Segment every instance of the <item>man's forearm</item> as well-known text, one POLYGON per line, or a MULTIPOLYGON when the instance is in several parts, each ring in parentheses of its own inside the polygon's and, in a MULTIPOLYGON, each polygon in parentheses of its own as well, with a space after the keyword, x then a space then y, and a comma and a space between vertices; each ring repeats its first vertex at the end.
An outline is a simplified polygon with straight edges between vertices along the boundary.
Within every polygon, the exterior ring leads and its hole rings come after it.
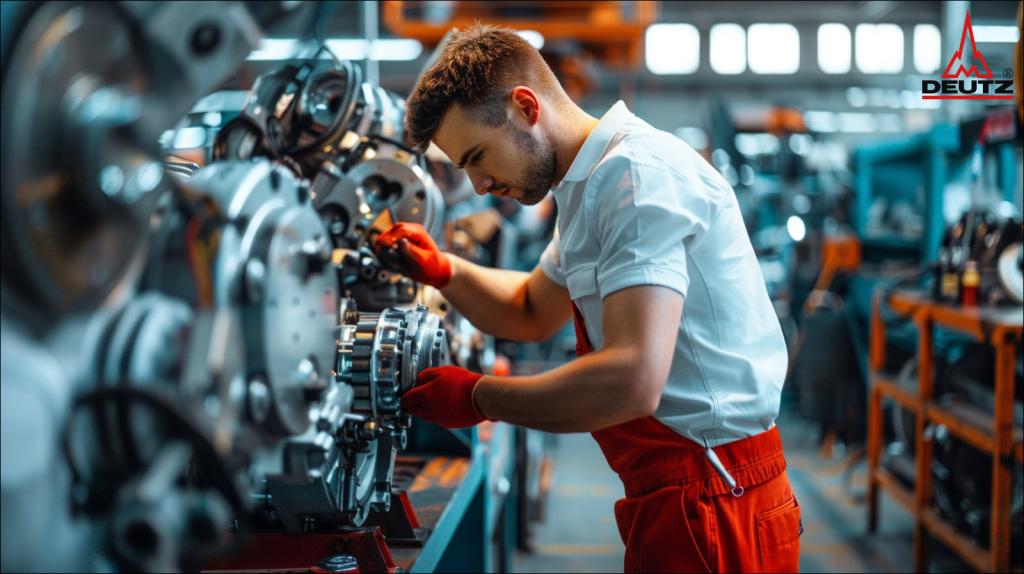
POLYGON ((644 372, 636 367, 638 359, 634 351, 627 349, 609 349, 587 355, 560 367, 539 375, 523 377, 482 377, 474 391, 474 401, 483 416, 538 430, 562 433, 595 431, 652 414, 657 406, 664 380, 658 381, 656 374, 644 372))
POLYGON ((536 336, 536 325, 531 319, 527 290, 529 273, 485 268, 449 254, 452 267, 452 277, 450 282, 442 291, 443 295, 476 327, 487 333, 500 338, 518 341, 532 341, 536 336))

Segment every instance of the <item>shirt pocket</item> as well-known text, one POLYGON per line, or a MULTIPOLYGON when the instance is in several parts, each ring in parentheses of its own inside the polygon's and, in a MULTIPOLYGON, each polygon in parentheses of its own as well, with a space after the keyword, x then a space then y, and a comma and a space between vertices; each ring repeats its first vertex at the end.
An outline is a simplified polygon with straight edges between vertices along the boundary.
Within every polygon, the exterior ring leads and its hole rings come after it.
POLYGON ((596 264, 592 264, 579 267, 566 274, 566 284, 572 300, 579 301, 583 298, 597 293, 597 273, 596 264))

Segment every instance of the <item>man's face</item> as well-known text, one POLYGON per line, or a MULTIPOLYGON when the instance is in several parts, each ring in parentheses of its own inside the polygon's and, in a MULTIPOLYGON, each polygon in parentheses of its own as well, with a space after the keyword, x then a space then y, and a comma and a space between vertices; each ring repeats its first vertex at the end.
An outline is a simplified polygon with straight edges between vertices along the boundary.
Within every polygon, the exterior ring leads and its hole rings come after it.
POLYGON ((489 126, 457 103, 449 109, 433 141, 456 165, 465 170, 478 194, 490 193, 495 196, 513 198, 525 205, 534 205, 540 202, 553 186, 557 161, 556 155, 550 144, 537 136, 537 124, 531 126, 526 118, 512 109, 511 118, 499 126, 489 126))

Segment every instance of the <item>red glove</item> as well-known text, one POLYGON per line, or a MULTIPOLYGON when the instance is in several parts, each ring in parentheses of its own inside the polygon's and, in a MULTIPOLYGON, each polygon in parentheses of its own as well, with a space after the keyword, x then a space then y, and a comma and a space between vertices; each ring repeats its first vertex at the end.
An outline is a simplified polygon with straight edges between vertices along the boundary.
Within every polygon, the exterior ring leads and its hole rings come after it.
POLYGON ((382 247, 397 248, 406 261, 408 276, 417 282, 433 286, 439 289, 447 286, 451 279, 452 271, 451 264, 446 254, 442 253, 434 241, 421 225, 409 223, 397 223, 378 237, 375 243, 378 255, 382 247))
POLYGON ((473 400, 473 391, 478 381, 483 375, 453 366, 443 366, 424 370, 419 374, 417 386, 404 394, 402 398, 402 406, 410 414, 451 429, 471 427, 487 420, 477 409, 473 400))

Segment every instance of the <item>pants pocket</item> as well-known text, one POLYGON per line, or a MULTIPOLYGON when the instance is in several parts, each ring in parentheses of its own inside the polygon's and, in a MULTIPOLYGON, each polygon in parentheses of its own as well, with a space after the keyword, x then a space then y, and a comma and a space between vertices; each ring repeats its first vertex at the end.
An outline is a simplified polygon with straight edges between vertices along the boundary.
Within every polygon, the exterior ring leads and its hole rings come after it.
POLYGON ((780 506, 757 514, 757 530, 760 560, 762 572, 799 572, 799 539, 801 531, 801 517, 799 503, 794 498, 780 506))

